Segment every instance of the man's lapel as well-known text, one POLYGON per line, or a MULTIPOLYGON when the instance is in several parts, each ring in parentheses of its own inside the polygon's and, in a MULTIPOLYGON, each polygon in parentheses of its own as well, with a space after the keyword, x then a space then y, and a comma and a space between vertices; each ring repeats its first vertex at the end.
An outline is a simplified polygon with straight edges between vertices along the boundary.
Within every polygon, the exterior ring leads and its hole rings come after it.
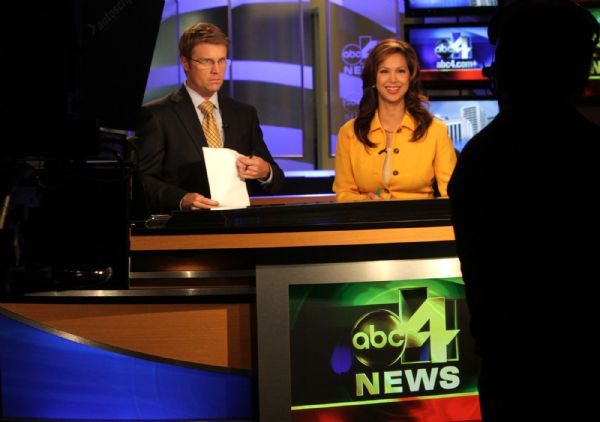
POLYGON ((191 99, 184 86, 178 92, 173 95, 172 100, 174 104, 174 109, 182 124, 189 136, 189 140, 200 153, 202 153, 202 147, 208 145, 203 132, 200 121, 191 99))
POLYGON ((239 126, 235 124, 235 106, 229 99, 229 98, 219 93, 218 98, 224 133, 224 147, 238 150, 237 149, 238 137, 236 133, 236 128, 239 126))

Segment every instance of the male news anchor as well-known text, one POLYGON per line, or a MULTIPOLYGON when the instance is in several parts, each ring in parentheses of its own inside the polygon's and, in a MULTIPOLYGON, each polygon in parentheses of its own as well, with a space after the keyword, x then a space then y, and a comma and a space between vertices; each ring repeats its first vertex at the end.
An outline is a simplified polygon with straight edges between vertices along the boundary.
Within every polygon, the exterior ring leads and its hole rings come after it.
POLYGON ((227 147, 243 155, 236 162, 238 175, 248 181, 250 191, 254 192, 258 186, 263 192, 274 194, 281 188, 284 180, 283 172, 273 159, 264 141, 255 108, 232 99, 218 92, 223 83, 226 70, 229 39, 217 26, 207 23, 198 23, 185 30, 179 41, 179 54, 187 79, 181 89, 164 97, 144 105, 140 114, 140 123, 137 131, 140 178, 152 212, 168 212, 174 210, 198 210, 218 206, 217 202, 210 199, 210 192, 202 147, 227 147))

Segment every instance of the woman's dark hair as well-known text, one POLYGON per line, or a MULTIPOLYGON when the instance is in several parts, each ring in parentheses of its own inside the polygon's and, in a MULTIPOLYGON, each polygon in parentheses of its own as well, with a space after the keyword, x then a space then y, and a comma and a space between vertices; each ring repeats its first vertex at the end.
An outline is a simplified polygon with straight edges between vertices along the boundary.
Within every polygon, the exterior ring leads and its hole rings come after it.
POLYGON ((369 54, 365 62, 362 74, 363 92, 354 126, 354 131, 359 141, 369 147, 373 147, 377 145, 368 139, 368 133, 378 105, 378 94, 375 87, 377 71, 381 63, 392 54, 400 53, 404 56, 407 62, 410 74, 409 86, 405 98, 406 109, 416 119, 416 127, 410 142, 420 140, 426 133, 433 119, 431 113, 424 107, 423 103, 428 101, 421 88, 420 73, 420 68, 415 51, 407 42, 394 39, 386 39, 378 43, 369 54))

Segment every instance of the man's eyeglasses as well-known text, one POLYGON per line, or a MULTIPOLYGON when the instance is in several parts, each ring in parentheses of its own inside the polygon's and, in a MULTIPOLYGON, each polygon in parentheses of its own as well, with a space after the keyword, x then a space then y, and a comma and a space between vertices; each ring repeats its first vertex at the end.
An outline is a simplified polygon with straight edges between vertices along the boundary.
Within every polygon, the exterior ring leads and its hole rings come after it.
POLYGON ((193 61, 197 63, 198 63, 199 67, 205 69, 209 69, 216 65, 220 68, 224 67, 227 63, 227 59, 225 58, 220 58, 216 60, 209 58, 189 58, 189 60, 193 61))

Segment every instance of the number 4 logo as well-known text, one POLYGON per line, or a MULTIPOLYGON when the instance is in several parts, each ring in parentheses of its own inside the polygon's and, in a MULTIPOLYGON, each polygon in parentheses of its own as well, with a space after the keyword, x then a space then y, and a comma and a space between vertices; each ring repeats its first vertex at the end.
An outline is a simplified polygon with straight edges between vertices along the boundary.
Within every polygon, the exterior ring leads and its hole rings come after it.
POLYGON ((446 298, 441 296, 435 297, 427 297, 427 288, 417 288, 413 289, 399 289, 399 310, 398 314, 400 322, 399 329, 405 333, 406 347, 401 359, 401 363, 411 363, 424 362, 441 363, 458 358, 458 337, 459 329, 448 329, 447 324, 457 328, 456 314, 456 300, 449 303, 451 318, 447 322, 446 307, 446 298), (414 304, 417 300, 421 302, 413 313, 414 304))

